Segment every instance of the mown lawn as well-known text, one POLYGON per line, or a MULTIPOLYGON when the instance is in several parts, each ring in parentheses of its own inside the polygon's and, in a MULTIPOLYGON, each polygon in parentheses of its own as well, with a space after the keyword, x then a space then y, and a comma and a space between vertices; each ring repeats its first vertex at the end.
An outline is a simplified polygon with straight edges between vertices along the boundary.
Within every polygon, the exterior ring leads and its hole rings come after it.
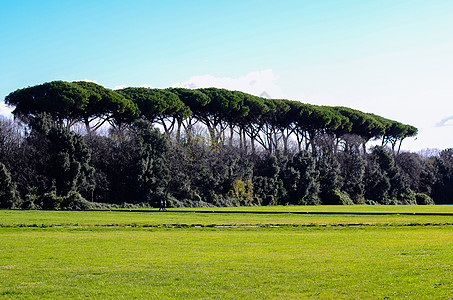
MULTIPOLYGON (((326 225, 349 224, 390 225, 425 224, 453 224, 453 216, 442 216, 411 215, 415 212, 420 213, 442 213, 449 212, 450 206, 436 206, 436 211, 430 206, 413 207, 409 215, 405 214, 373 215, 354 215, 355 212, 364 213, 363 209, 357 209, 358 206, 351 206, 349 211, 351 214, 342 215, 316 214, 295 214, 289 213, 273 214, 267 214, 265 208, 260 207, 246 208, 230 208, 242 213, 236 213, 232 214, 222 213, 223 208, 213 209, 218 213, 204 213, 190 212, 186 210, 177 210, 182 212, 175 212, 176 209, 170 209, 165 212, 139 212, 117 211, 34 211, 0 210, 0 227, 36 226, 40 227, 59 226, 65 227, 70 226, 103 226, 108 225, 124 227, 129 226, 196 225, 275 225, 283 224, 292 225, 326 225), (255 214, 249 214, 244 211, 255 211, 261 213, 255 214)), ((327 212, 339 212, 340 207, 332 206, 315 207, 305 206, 293 206, 291 211, 301 211, 305 209, 321 209, 327 212)), ((367 206, 368 212, 383 212, 383 209, 391 210, 391 213, 399 212, 408 213, 408 208, 400 205, 399 209, 376 206, 367 206)), ((268 212, 284 211, 289 207, 279 207, 267 208, 268 212)))
POLYGON ((226 207, 204 208, 190 208, 172 209, 175 210, 206 211, 245 211, 274 212, 327 212, 331 213, 338 212, 345 213, 343 212, 360 213, 453 213, 453 205, 329 205, 307 206, 297 206, 290 205, 286 206, 275 206, 245 207, 226 207))
POLYGON ((186 299, 352 299, 451 299, 453 295, 453 225, 432 225, 451 223, 453 217, 435 216, 433 220, 425 222, 417 216, 353 216, 301 215, 281 214, 275 215, 170 213, 83 212, 0 211, 0 273, 0 299, 169 299, 173 298, 186 299), (229 227, 147 228, 152 224, 227 224, 229 218, 238 227, 229 227), (356 217, 375 226, 341 227, 331 225, 359 223, 356 217), (284 226, 271 227, 264 224, 286 224, 290 225, 327 224, 327 227, 284 226), (253 224, 258 227, 244 226, 240 224, 253 224), (116 224, 114 228, 102 226, 116 224))

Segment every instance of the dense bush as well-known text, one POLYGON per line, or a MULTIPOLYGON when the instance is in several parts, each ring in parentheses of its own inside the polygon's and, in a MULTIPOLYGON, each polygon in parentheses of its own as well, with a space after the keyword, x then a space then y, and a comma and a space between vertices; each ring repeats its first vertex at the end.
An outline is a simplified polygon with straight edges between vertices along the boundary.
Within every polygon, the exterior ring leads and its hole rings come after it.
POLYGON ((173 139, 155 129, 148 121, 140 120, 132 124, 119 135, 113 132, 107 135, 90 134, 83 137, 51 122, 44 115, 34 117, 28 130, 16 140, 2 156, 0 164, 0 207, 5 208, 46 209, 70 209, 79 210, 116 205, 128 207, 158 207, 163 200, 170 207, 248 206, 252 205, 321 204, 418 204, 451 203, 453 183, 451 150, 446 150, 438 157, 425 157, 408 153, 401 153, 395 157, 384 147, 374 147, 365 153, 357 146, 333 153, 321 149, 316 155, 306 150, 281 152, 270 154, 264 151, 252 154, 246 153, 235 147, 218 145, 214 147, 200 134, 173 139))
POLYGON ((20 206, 20 198, 16 190, 16 186, 13 182, 10 174, 3 163, 0 162, 0 208, 16 208, 20 206))

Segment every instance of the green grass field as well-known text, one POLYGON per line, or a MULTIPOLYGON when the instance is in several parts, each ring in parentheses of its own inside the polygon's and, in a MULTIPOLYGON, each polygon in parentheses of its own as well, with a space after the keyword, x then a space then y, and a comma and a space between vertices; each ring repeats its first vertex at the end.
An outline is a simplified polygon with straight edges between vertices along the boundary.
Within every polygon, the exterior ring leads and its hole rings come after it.
POLYGON ((275 211, 282 212, 341 212, 364 213, 370 212, 371 213, 453 213, 453 205, 430 205, 426 206, 420 205, 353 205, 349 206, 347 205, 333 205, 325 206, 321 205, 317 206, 294 206, 290 205, 288 206, 264 206, 249 208, 251 207, 226 207, 204 208, 193 208, 173 209, 176 210, 205 211, 248 211, 250 210, 264 212, 271 212, 275 211))
MULTIPOLYGON (((264 299, 453 299, 453 224, 453 216, 385 215, 331 215, 191 213, 175 213, 170 211, 165 213, 30 211, 0 211, 0 299, 264 299)), ((448 212, 451 207, 364 207, 370 211, 387 210, 394 212, 448 212)), ((297 210, 339 211, 340 207, 291 207, 297 210)), ((365 208, 354 206, 345 211, 360 211, 365 208)), ((274 207, 278 212, 288 207, 274 207)))

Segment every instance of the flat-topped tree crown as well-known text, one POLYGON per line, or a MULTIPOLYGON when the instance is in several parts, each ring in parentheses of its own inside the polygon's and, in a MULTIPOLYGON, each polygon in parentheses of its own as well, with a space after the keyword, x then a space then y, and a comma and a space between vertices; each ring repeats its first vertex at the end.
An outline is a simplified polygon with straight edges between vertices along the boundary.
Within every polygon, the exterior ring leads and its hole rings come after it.
POLYGON ((12 114, 19 119, 27 123, 33 117, 43 113, 48 113, 51 117, 53 122, 69 127, 75 124, 79 120, 78 112, 85 108, 89 99, 89 93, 84 89, 72 83, 61 81, 53 81, 47 83, 17 90, 9 94, 5 99, 6 104, 16 106, 12 114))
POLYGON ((291 137, 297 141, 300 151, 304 143, 307 150, 311 147, 316 152, 316 140, 330 141, 332 151, 348 136, 354 135, 360 138, 364 153, 366 143, 372 139, 382 139, 383 145, 390 144, 394 153, 399 151, 403 139, 417 135, 417 128, 394 121, 372 114, 346 107, 319 106, 283 99, 267 99, 242 92, 216 88, 203 88, 194 90, 183 88, 154 89, 146 88, 129 88, 113 91, 92 82, 71 82, 55 81, 15 91, 6 97, 6 103, 16 106, 13 114, 27 123, 28 118, 41 113, 48 113, 54 123, 64 124, 69 127, 78 122, 84 123, 88 132, 95 130, 107 121, 113 127, 132 122, 139 117, 160 125, 169 136, 177 126, 177 136, 179 140, 183 126, 187 134, 197 122, 204 124, 208 130, 212 144, 225 143, 229 128, 229 145, 233 145, 233 136, 239 137, 241 148, 247 151, 247 137, 254 153, 254 143, 258 142, 267 151, 273 153, 283 144, 284 151, 288 151, 288 141, 291 137))
POLYGON ((125 123, 129 124, 139 116, 139 108, 130 100, 126 98, 121 94, 116 91, 111 90, 93 82, 77 81, 72 84, 74 84, 84 89, 88 94, 88 100, 85 106, 78 113, 82 122, 85 124, 87 132, 95 131, 99 128, 106 122, 110 123, 113 126, 120 126, 125 123))
POLYGON ((118 126, 126 122, 130 122, 138 116, 138 110, 135 104, 120 94, 95 83, 82 81, 73 82, 55 81, 50 82, 18 90, 9 94, 5 99, 5 103, 16 106, 13 113, 16 117, 27 123, 29 122, 30 118, 45 113, 49 115, 52 121, 68 128, 79 122, 84 122, 87 132, 95 131, 106 122, 113 126, 118 126))

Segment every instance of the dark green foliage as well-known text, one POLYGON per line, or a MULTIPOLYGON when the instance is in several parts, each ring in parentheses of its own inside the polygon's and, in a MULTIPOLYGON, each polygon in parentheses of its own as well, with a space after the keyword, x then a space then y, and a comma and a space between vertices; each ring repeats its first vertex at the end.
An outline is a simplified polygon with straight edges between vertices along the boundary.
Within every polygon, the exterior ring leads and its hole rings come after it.
MULTIPOLYGON (((288 152, 288 137, 296 138, 300 151, 304 143, 306 150, 311 149, 315 156, 317 151, 316 138, 325 133, 335 135, 340 138, 346 134, 353 134, 361 137, 364 150, 367 141, 373 138, 382 138, 383 145, 391 144, 393 155, 398 154, 403 139, 416 135, 418 131, 415 127, 349 108, 317 106, 283 99, 265 99, 240 92, 214 88, 191 90, 179 88, 165 89, 129 88, 118 91, 113 91, 91 82, 72 82, 55 81, 18 90, 9 94, 4 101, 8 104, 17 106, 13 114, 25 121, 41 113, 49 113, 53 122, 69 127, 79 122, 84 124, 88 133, 94 131, 107 121, 118 130, 122 130, 123 125, 132 123, 136 118, 143 118, 161 125, 169 136, 177 126, 177 139, 181 135, 181 126, 190 131, 194 119, 207 126, 212 144, 225 143, 225 132, 228 127, 231 133, 227 144, 232 145, 235 130, 243 138, 247 137, 250 142, 254 154, 256 141, 270 153, 278 152, 279 144, 283 144, 284 153, 288 152), (190 119, 187 124, 182 124, 186 118, 190 119)), ((242 149, 246 146, 242 140, 242 149)))
POLYGON ((23 128, 16 123, 0 120, 0 161, 11 174, 2 177, 7 186, 12 187, 17 183, 17 190, 24 202, 8 200, 6 207, 19 206, 30 209, 85 209, 105 204, 158 206, 162 200, 168 200, 168 206, 254 205, 299 204, 340 204, 363 203, 390 204, 431 204, 433 199, 436 203, 453 203, 453 150, 445 150, 437 157, 426 158, 412 153, 399 153, 402 140, 417 134, 417 128, 350 108, 318 106, 282 99, 266 99, 240 92, 213 88, 193 90, 179 88, 163 89, 129 88, 118 91, 112 91, 94 83, 56 81, 32 87, 18 90, 7 96, 6 103, 17 106, 13 113, 24 122, 23 128), (87 135, 83 137, 71 131, 71 125, 85 125, 87 135), (96 132, 104 123, 113 126, 110 135, 100 135, 96 132), (366 142, 373 139, 381 139, 383 147, 375 147, 367 151, 366 142))
POLYGON ((155 122, 163 126, 166 133, 169 134, 173 130, 176 120, 180 122, 191 114, 189 107, 184 104, 177 95, 170 90, 165 90, 142 88, 126 88, 118 91, 123 95, 134 102, 140 110, 140 117, 151 122, 155 122), (170 124, 167 124, 166 120, 170 120, 170 124))
POLYGON ((433 205, 435 204, 432 198, 429 196, 425 194, 421 193, 416 193, 418 194, 415 194, 416 203, 419 205, 433 205))
POLYGON ((435 169, 436 176, 436 180, 432 188, 432 197, 435 201, 436 204, 453 204, 453 149, 448 149, 441 152, 438 158, 437 157, 432 160, 432 163, 435 169))
POLYGON ((284 187, 283 182, 280 178, 280 174, 281 166, 285 167, 288 160, 281 156, 278 157, 271 155, 262 159, 255 157, 255 168, 253 180, 254 190, 256 197, 260 200, 263 205, 274 205, 281 204, 286 195, 286 191, 284 187))
POLYGON ((365 191, 364 180, 366 162, 360 155, 354 152, 350 153, 343 152, 339 154, 339 160, 341 167, 341 175, 344 180, 342 190, 347 193, 352 200, 356 203, 364 203, 364 199, 363 196, 365 191))
POLYGON ((169 172, 167 167, 165 158, 168 151, 168 141, 166 137, 161 134, 158 130, 152 127, 151 123, 144 121, 137 121, 133 124, 132 131, 135 136, 135 144, 137 177, 139 197, 133 202, 146 202, 155 207, 159 206, 161 200, 167 198, 167 186, 169 179, 169 172))
POLYGON ((287 194, 287 202, 291 204, 314 205, 320 204, 320 200, 318 196, 319 190, 319 184, 318 179, 319 173, 316 169, 316 161, 309 151, 301 151, 294 156, 288 163, 286 169, 284 170, 283 181, 287 194))
POLYGON ((417 205, 417 194, 413 191, 409 189, 406 193, 401 194, 395 203, 390 202, 389 204, 393 204, 412 205, 417 205))
POLYGON ((87 98, 86 102, 82 108, 77 113, 78 119, 83 122, 88 133, 95 131, 101 127, 106 122, 115 127, 120 127, 124 124, 131 124, 139 115, 140 111, 135 103, 129 99, 125 98, 122 94, 103 87, 95 83, 89 82, 79 81, 71 83, 81 88, 86 92, 87 98))
POLYGON ((43 191, 47 191, 54 188, 57 195, 66 195, 71 191, 76 190, 86 181, 93 171, 89 164, 90 160, 90 151, 81 136, 76 134, 68 129, 57 126, 51 125, 47 122, 47 116, 41 116, 34 118, 32 125, 32 131, 27 141, 32 148, 36 151, 35 156, 30 158, 30 163, 33 164, 33 159, 40 157, 39 164, 34 166, 36 174, 41 177, 46 178, 44 185, 34 185, 43 191))
POLYGON ((25 195, 24 200, 21 206, 22 209, 32 210, 41 209, 43 208, 39 205, 39 199, 38 201, 39 196, 36 189, 34 189, 36 188, 32 189, 25 195))
POLYGON ((237 150, 223 147, 219 148, 210 147, 204 144, 201 139, 194 136, 186 140, 179 141, 174 141, 170 152, 169 167, 171 174, 171 180, 169 184, 169 192, 174 196, 181 199, 203 203, 213 204, 220 199, 225 199, 236 181, 249 182, 252 177, 252 163, 247 159, 241 156, 237 150))
POLYGON ((367 198, 376 202, 386 204, 406 204, 415 203, 414 193, 410 188, 407 176, 401 171, 395 163, 392 155, 382 147, 378 146, 373 148, 368 160, 367 176, 366 198, 367 198))
POLYGON ((391 184, 387 171, 380 166, 379 161, 379 157, 374 153, 370 155, 370 156, 367 162, 365 177, 365 191, 366 189, 365 197, 366 199, 382 204, 389 202, 391 184))
POLYGON ((282 203, 283 195, 285 195, 286 191, 284 188, 282 180, 271 177, 259 176, 254 176, 253 180, 254 190, 255 195, 263 205, 276 205, 282 203))
POLYGON ((34 204, 41 209, 48 210, 50 210, 59 209, 61 204, 63 201, 63 197, 58 195, 57 194, 55 190, 54 189, 50 191, 49 191, 38 197, 38 202, 34 204))
POLYGON ((67 194, 67 196, 63 198, 61 202, 60 201, 59 209, 66 210, 84 210, 88 209, 93 208, 93 207, 90 202, 89 202, 81 196, 78 192, 73 191, 67 194))
POLYGON ((93 150, 93 165, 96 170, 93 177, 93 194, 94 201, 120 204, 125 202, 134 204, 143 203, 157 207, 161 200, 167 197, 167 186, 169 178, 169 172, 165 162, 168 150, 168 139, 147 121, 139 120, 133 124, 129 133, 124 139, 109 138, 97 136, 90 137, 87 141, 93 150))
POLYGON ((47 137, 53 147, 49 150, 53 152, 51 157, 50 164, 48 169, 50 178, 55 179, 55 184, 58 194, 65 195, 72 191, 76 190, 91 174, 92 170, 89 165, 90 159, 90 151, 86 145, 82 137, 70 132, 67 129, 53 128, 48 132, 47 137))
POLYGON ((340 166, 335 156, 331 154, 327 154, 320 157, 317 162, 317 169, 319 173, 320 194, 321 204, 329 204, 333 205, 344 204, 343 202, 348 202, 346 196, 348 195, 341 195, 340 188, 341 188, 343 179, 340 176, 341 171, 340 166))
POLYGON ((131 100, 127 99, 122 95, 116 92, 91 82, 72 82, 55 81, 39 85, 18 90, 9 94, 5 99, 6 104, 15 105, 14 115, 24 121, 29 122, 31 118, 35 117, 45 112, 54 124, 62 125, 69 128, 78 122, 82 122, 85 126, 88 133, 96 130, 106 122, 113 126, 120 126, 125 123, 130 123, 139 116, 139 111, 137 107, 131 100))
POLYGON ((91 202, 111 202, 113 201, 110 196, 110 181, 109 177, 114 178, 110 174, 116 171, 112 167, 113 159, 117 153, 112 153, 115 151, 119 144, 114 142, 108 137, 93 134, 85 136, 85 142, 91 151, 91 158, 90 165, 95 170, 82 187, 81 190, 82 195, 91 202))
POLYGON ((16 187, 12 180, 11 176, 4 164, 0 162, 0 208, 18 208, 20 205, 20 198, 16 190, 16 187))
POLYGON ((26 199, 20 208, 27 209, 33 209, 56 210, 84 210, 94 208, 94 205, 83 198, 78 192, 74 191, 69 192, 65 197, 57 195, 55 188, 41 195, 36 194, 36 190, 32 190, 29 194, 26 195, 26 199))
MULTIPOLYGON (((31 190, 35 190, 35 195, 42 195, 52 190, 59 196, 64 196, 71 191, 80 189, 92 174, 93 170, 90 164, 90 151, 84 142, 83 138, 66 128, 53 124, 49 116, 44 114, 32 118, 30 122, 31 129, 27 136, 19 143, 16 152, 14 166, 12 175, 17 183, 19 191, 27 202, 25 195, 29 194, 31 190)), ((42 206, 38 202, 37 206, 42 206)))
MULTIPOLYGON (((386 129, 385 124, 376 119, 374 115, 370 114, 364 113, 360 111, 349 108, 343 107, 333 107, 332 110, 347 118, 351 124, 350 131, 364 139, 364 141, 367 141, 374 137, 378 137, 385 133, 386 129)), ((344 132, 344 128, 348 129, 348 127, 342 127, 338 126, 338 132, 344 132)))
POLYGON ((129 139, 120 140, 114 137, 109 137, 92 135, 85 138, 86 142, 91 150, 91 166, 96 170, 84 190, 82 194, 85 198, 95 202, 112 203, 119 204, 125 202, 133 202, 130 198, 134 194, 136 185, 130 185, 137 179, 134 161, 135 157, 133 142, 129 139))
POLYGON ((326 193, 328 197, 321 200, 327 202, 322 202, 323 205, 351 205, 355 204, 353 200, 350 198, 348 194, 338 189, 336 190, 330 191, 326 193), (328 200, 323 200, 326 199, 328 200))
POLYGON ((65 126, 72 126, 78 119, 78 113, 86 106, 89 95, 87 91, 77 85, 68 82, 58 81, 54 81, 40 85, 17 90, 9 94, 5 99, 5 103, 16 106, 13 112, 15 116, 27 122, 31 118, 43 113, 47 113, 53 122, 62 125, 66 122, 65 126))
POLYGON ((422 193, 429 195, 431 194, 431 188, 435 181, 435 170, 433 165, 430 160, 425 158, 418 154, 414 153, 404 152, 395 157, 395 161, 398 167, 402 173, 409 185, 410 189, 414 190, 415 192, 422 193))
POLYGON ((373 161, 370 161, 367 167, 367 172, 365 176, 366 180, 365 185, 366 194, 365 192, 365 198, 373 201, 377 203, 384 204, 388 203, 390 195, 389 194, 391 187, 390 180, 385 171, 383 172, 377 164, 373 161))

